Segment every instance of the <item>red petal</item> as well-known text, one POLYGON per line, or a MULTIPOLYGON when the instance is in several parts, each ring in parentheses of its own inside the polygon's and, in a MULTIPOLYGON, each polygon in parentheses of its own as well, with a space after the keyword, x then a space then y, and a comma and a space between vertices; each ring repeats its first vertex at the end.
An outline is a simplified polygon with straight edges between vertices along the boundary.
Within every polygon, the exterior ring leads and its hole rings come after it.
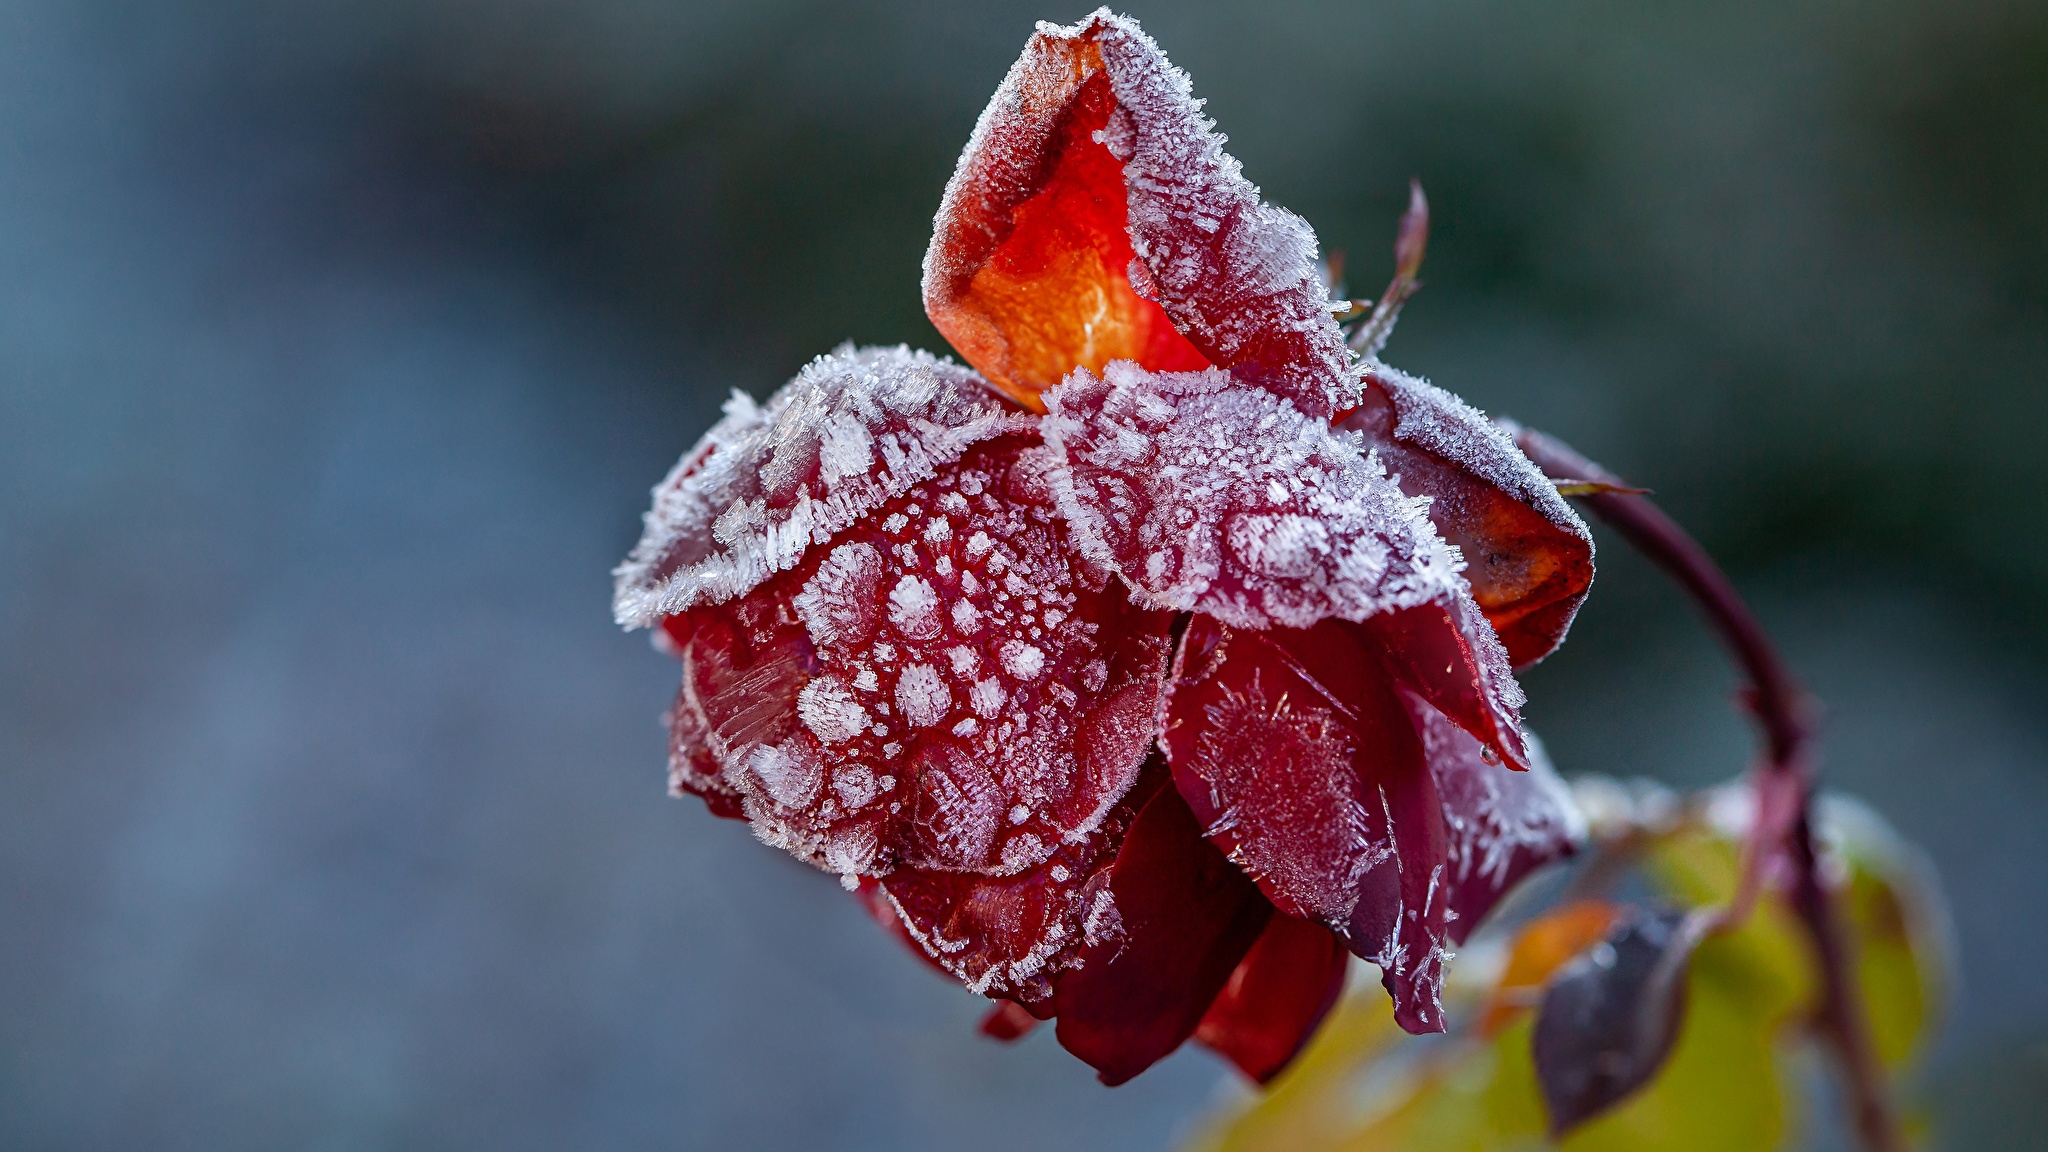
POLYGON ((1376 638, 1395 679, 1487 745, 1517 770, 1529 766, 1528 746, 1517 713, 1525 700, 1499 640, 1468 597, 1461 597, 1447 605, 1428 604, 1371 617, 1362 626, 1376 638))
POLYGON ((745 596, 724 604, 691 608, 681 647, 686 676, 675 725, 693 731, 718 762, 718 779, 740 795, 758 836, 842 875, 881 875, 898 866, 1002 875, 1025 873, 1095 829, 1132 784, 1149 749, 1168 653, 1166 613, 1141 612, 1071 549, 1023 440, 1011 437, 978 445, 745 596))
POLYGON ((1154 794, 1164 790, 1164 773, 1156 772, 1118 803, 1099 829, 1075 842, 1062 843, 1049 861, 1020 874, 1002 877, 902 867, 878 882, 906 928, 934 962, 981 994, 1018 1000, 1042 1014, 1050 1015, 1051 979, 1093 943, 1114 946, 1122 938, 1108 872, 1140 807, 1154 794))
POLYGON ((708 743, 709 730, 699 710, 688 705, 685 690, 679 689, 677 702, 663 718, 670 730, 669 753, 670 790, 672 795, 692 794, 700 797, 715 816, 731 819, 746 819, 741 794, 724 780, 719 764, 708 743))
POLYGON ((1172 787, 1160 787, 1148 800, 1125 839, 1109 878, 1123 939, 1084 948, 1079 965, 1060 974, 1054 984, 1058 1037, 1064 1048, 1096 1068, 1103 1084, 1114 1085, 1127 1081, 1176 1049, 1192 1032, 1260 933, 1273 909, 1249 882, 1203 837, 1190 811, 1172 787))
POLYGON ((1179 790, 1212 838, 1283 912, 1319 920, 1343 935, 1354 952, 1380 966, 1400 1023, 1410 1031, 1439 1031, 1444 1027, 1439 999, 1447 906, 1445 833, 1441 808, 1417 732, 1367 633, 1355 625, 1332 620, 1307 630, 1236 631, 1198 615, 1189 625, 1176 661, 1164 743, 1179 790))
POLYGON ((1050 412, 1039 425, 1054 463, 1049 480, 1078 545, 1098 562, 1115 569, 1146 606, 1201 612, 1240 627, 1307 627, 1329 616, 1355 620, 1428 601, 1451 602, 1464 593, 1455 557, 1430 525, 1421 502, 1406 495, 1355 443, 1270 393, 1240 387, 1224 372, 1157 374, 1120 362, 1099 378, 1080 371, 1047 396, 1050 412))
POLYGON ((862 877, 854 889, 854 897, 886 933, 936 970, 948 976, 953 975, 929 953, 912 932, 897 908, 884 891, 879 881, 869 877, 862 877))
POLYGON ((1342 430, 1361 432, 1409 495, 1432 497, 1429 514, 1442 536, 1462 551, 1472 595, 1498 633, 1515 667, 1530 665, 1553 651, 1563 638, 1593 579, 1593 544, 1586 526, 1502 429, 1449 393, 1383 366, 1371 375, 1359 409, 1341 423, 1342 430))
POLYGON ((1502 896, 1534 869, 1571 853, 1584 834, 1583 823, 1568 790, 1532 740, 1530 766, 1527 772, 1510 772, 1498 763, 1489 763, 1478 740, 1411 693, 1403 695, 1425 746, 1447 828, 1452 943, 1462 943, 1502 896))
POLYGON ((1326 418, 1357 394, 1342 334, 1331 317, 1312 230, 1296 216, 1260 202, 1257 188, 1243 178, 1179 74, 1134 22, 1103 12, 1070 29, 1042 25, 984 112, 943 199, 926 261, 925 302, 931 319, 970 363, 1027 405, 1078 366, 1096 371, 1120 358, 1160 371, 1214 365, 1291 400, 1308 414, 1326 418))
POLYGON ((1336 1001, 1344 985, 1349 955, 1341 939, 1319 923, 1277 913, 1211 1006, 1195 1032, 1195 1038, 1233 1061, 1248 1076, 1261 1084, 1269 1082, 1295 1058, 1336 1001))
POLYGON ((978 1029, 985 1035, 1004 1042, 1014 1042, 1030 1032, 1040 1022, 1021 1005, 1008 1001, 998 1002, 984 1018, 978 1029))

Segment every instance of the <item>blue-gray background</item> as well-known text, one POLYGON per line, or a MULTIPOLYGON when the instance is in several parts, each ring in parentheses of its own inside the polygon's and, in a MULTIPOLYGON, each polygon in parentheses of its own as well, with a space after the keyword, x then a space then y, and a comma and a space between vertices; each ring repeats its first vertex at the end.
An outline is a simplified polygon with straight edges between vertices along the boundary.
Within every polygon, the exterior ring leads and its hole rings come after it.
MULTIPOLYGON (((1042 1036, 1006 1050, 971 1035, 979 1005, 894 950, 828 881, 663 792, 661 711, 674 668, 608 622, 608 568, 633 540, 646 491, 736 385, 761 395, 841 338, 943 347, 918 311, 918 264, 940 188, 976 114, 1038 18, 1081 14, 1026 5, 612 0, 0 1, 0 1147, 31 1149, 1162 1149, 1218 1093, 1219 1065, 1191 1052, 1110 1093, 1042 1036)), ((1931 850, 1953 895, 1967 985, 1924 1084, 1961 1148, 2030 1147, 2048 1107, 2048 723, 2044 718, 2048 495, 2040 461, 2048 344, 2048 9, 2025 1, 1443 3, 1139 4, 1137 15, 1195 80, 1253 179, 1351 253, 1363 289, 1379 282, 1407 176, 1426 180, 1438 218, 1427 281, 1389 355, 1477 402, 1546 426, 1650 485, 1724 557, 1832 708, 1828 768, 1931 850)), ((1572 645, 1528 678, 1531 718, 1567 769, 1704 781, 1740 770, 1749 748, 1723 661, 1677 599, 1613 545, 1572 645)))

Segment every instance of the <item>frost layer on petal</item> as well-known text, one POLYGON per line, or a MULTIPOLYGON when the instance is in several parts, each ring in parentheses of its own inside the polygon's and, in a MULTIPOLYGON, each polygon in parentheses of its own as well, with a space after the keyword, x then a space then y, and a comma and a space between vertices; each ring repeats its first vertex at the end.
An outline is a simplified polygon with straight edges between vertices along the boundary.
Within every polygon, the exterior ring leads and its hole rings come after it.
POLYGON ((1516 667, 1535 663, 1559 645, 1590 586, 1594 572, 1592 538, 1585 524, 1501 427, 1451 393, 1383 365, 1373 365, 1359 407, 1340 424, 1341 430, 1360 433, 1407 494, 1430 498, 1429 516, 1443 537, 1462 552, 1473 597, 1494 626, 1516 667))
POLYGON ((924 955, 976 993, 1029 1005, 1037 1015, 1051 1013, 1052 978, 1074 964, 1083 949, 1092 945, 1119 948, 1124 938, 1123 922, 1110 886, 1110 869, 1140 807, 1165 784, 1163 772, 1156 771, 1127 794, 1091 834, 1059 846, 1050 859, 1016 875, 1002 877, 902 867, 877 882, 907 935, 924 955))
POLYGON ((1089 836, 1132 785, 1152 743, 1169 653, 1169 614, 1133 608, 1120 587, 1073 550, 1023 436, 981 443, 736 601, 695 606, 664 627, 684 663, 684 688, 671 715, 686 789, 721 801, 737 796, 758 837, 842 876, 882 876, 898 866, 1005 877, 1029 871, 1089 836))
POLYGON ((1051 458, 1051 484, 1080 546, 1099 562, 1120 573, 1147 606, 1208 614, 1237 627, 1306 627, 1330 616, 1353 620, 1424 603, 1454 601, 1464 593, 1458 554, 1440 539, 1426 516, 1426 502, 1405 495, 1353 438, 1338 434, 1271 393, 1239 387, 1222 371, 1155 374, 1123 361, 1110 364, 1101 378, 1080 370, 1047 396, 1051 411, 1040 424, 1051 458))
POLYGON ((1342 335, 1331 316, 1313 230, 1297 216, 1263 202, 1192 95, 1189 81, 1134 22, 1101 9, 1072 28, 1042 24, 983 113, 946 189, 925 261, 924 297, 930 318, 970 363, 1028 405, 1077 366, 1099 371, 1112 360, 1129 359, 1157 370, 1184 370, 1215 364, 1321 418, 1349 405, 1358 388, 1342 335))
POLYGON ((749 592, 893 497, 934 476, 974 444, 1028 427, 1030 421, 970 370, 907 347, 854 349, 846 345, 810 363, 763 406, 735 391, 723 417, 654 490, 641 541, 615 573, 614 616, 623 627, 644 627, 701 603, 718 603, 749 592))
POLYGON ((1442 1031, 1441 989, 1449 907, 1448 846, 1442 808, 1424 750, 1394 678, 1381 666, 1371 637, 1347 621, 1327 621, 1310 630, 1238 631, 1197 615, 1189 625, 1177 656, 1163 740, 1176 785, 1206 832, 1283 912, 1322 922, 1343 937, 1353 952, 1380 967, 1400 1024, 1411 1032, 1442 1031))

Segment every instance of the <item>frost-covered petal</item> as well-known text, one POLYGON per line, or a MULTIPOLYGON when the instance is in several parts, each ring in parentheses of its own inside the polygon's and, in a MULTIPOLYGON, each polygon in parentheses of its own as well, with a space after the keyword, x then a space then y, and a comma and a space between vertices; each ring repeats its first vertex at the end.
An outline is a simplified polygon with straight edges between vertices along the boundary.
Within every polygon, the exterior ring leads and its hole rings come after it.
POLYGON ((1194 1038, 1225 1056, 1254 1081, 1267 1083, 1291 1063, 1335 1003, 1345 983, 1349 954, 1340 938, 1318 922, 1276 913, 1200 1022, 1194 1038))
POLYGON ((1352 437, 1340 435, 1271 393, 1242 387, 1222 371, 1158 374, 1119 360, 1099 378, 1081 369, 1047 396, 1050 411, 1040 424, 1050 458, 1050 482, 1080 548, 1124 578, 1138 601, 1152 607, 1204 613, 1239 627, 1306 627, 1331 616, 1355 621, 1413 605, 1454 601, 1463 591, 1457 555, 1437 536, 1426 515, 1426 502, 1406 496, 1352 437))
MULTIPOLYGON (((1116 584, 1072 549, 1023 436, 980 443, 735 601, 694 606, 663 628, 684 663, 684 685, 670 721, 680 744, 707 752, 717 778, 688 790, 741 802, 757 836, 842 876, 881 876, 898 867, 999 876, 1021 875, 1090 836, 1133 783, 1152 744, 1168 658, 1169 614, 1135 609, 1116 584)), ((690 784, 713 776, 702 755, 684 757, 690 784)))
POLYGON ((813 361, 763 406, 735 391, 722 418, 654 490, 641 541, 615 573, 614 615, 622 626, 643 627, 702 603, 718 603, 745 594, 773 575, 791 569, 810 552, 884 503, 930 478, 976 443, 1031 427, 1031 418, 1008 404, 976 374, 953 363, 902 347, 854 349, 848 344, 813 361))
POLYGON ((1325 419, 1350 403, 1358 388, 1341 332, 1332 320, 1312 229, 1297 216, 1263 202, 1192 95, 1188 79, 1133 22, 1102 9, 1072 28, 1042 24, 984 112, 945 192, 925 262, 924 296, 931 320, 969 362, 1026 404, 1079 366, 1099 371, 1112 360, 1129 359, 1158 370, 1186 370, 1214 364, 1325 419))
POLYGON ((700 710, 689 706, 682 698, 683 692, 679 688, 678 701, 662 718, 670 733, 669 748, 670 791, 672 795, 695 795, 703 799, 714 815, 731 819, 745 819, 742 794, 724 780, 720 766, 708 743, 709 732, 700 710))
POLYGON ((1406 494, 1430 497, 1429 516, 1445 540, 1461 550, 1472 595, 1496 630, 1516 667, 1535 663, 1560 644, 1593 579, 1593 541, 1585 524, 1501 427, 1450 393, 1383 365, 1372 367, 1359 406, 1338 427, 1362 435, 1406 494))
POLYGON ((1002 877, 904 867, 875 882, 907 937, 927 958, 979 994, 1008 999, 1031 1008, 1035 1015, 1051 1015, 1052 978, 1073 964, 1091 943, 1117 946, 1124 937, 1119 910, 1111 891, 1109 871, 1140 804, 1163 785, 1163 772, 1126 794, 1097 829, 1076 841, 1060 845, 1051 858, 1023 872, 1002 877))
POLYGON ((1089 944, 1054 982, 1055 1031, 1063 1047, 1096 1068, 1103 1083, 1113 1085, 1127 1081, 1179 1047, 1191 1035, 1272 914, 1272 907, 1201 833, 1201 829, 1173 786, 1160 786, 1145 801, 1122 844, 1108 879, 1120 925, 1120 937, 1089 944))
POLYGON ((1570 792, 1552 768, 1539 743, 1530 738, 1529 770, 1515 773, 1487 760, 1481 742, 1410 692, 1403 696, 1420 735, 1443 809, 1447 838, 1451 942, 1462 943, 1504 894, 1535 869, 1571 853, 1586 834, 1585 825, 1570 792))
POLYGON ((1326 923, 1358 955, 1380 966, 1401 1026, 1415 1032, 1442 1030, 1440 998, 1448 906, 1447 851, 1443 814, 1421 742, 1394 681, 1377 658, 1376 645, 1361 627, 1329 620, 1312 629, 1235 630, 1198 615, 1189 625, 1177 656, 1163 743, 1177 785, 1206 832, 1283 912, 1326 923))

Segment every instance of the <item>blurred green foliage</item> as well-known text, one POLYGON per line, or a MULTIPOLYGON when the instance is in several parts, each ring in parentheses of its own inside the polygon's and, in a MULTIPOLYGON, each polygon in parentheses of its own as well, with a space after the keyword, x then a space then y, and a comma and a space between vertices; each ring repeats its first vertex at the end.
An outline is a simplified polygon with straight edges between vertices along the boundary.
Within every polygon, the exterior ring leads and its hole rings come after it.
MULTIPOLYGON (((1781 897, 1772 894, 1740 927, 1707 938, 1693 955, 1679 1040, 1661 1072, 1648 1086, 1552 1145, 1531 1059, 1532 1012, 1525 1006, 1506 1021, 1478 1009, 1491 1000, 1503 970, 1503 929, 1467 946, 1466 972, 1453 972, 1454 1027, 1449 1037, 1409 1038, 1399 1033, 1377 988, 1356 990, 1270 1094, 1225 1119, 1197 1145, 1199 1152, 1450 1152, 1519 1152, 1556 1146, 1564 1152, 1630 1152, 1780 1148, 1797 1138, 1812 1115, 1808 1069, 1818 1053, 1804 1026, 1819 993, 1811 943, 1781 897)), ((1912 850, 1864 807, 1833 798, 1824 809, 1822 836, 1860 959, 1862 989, 1883 1059, 1898 1072, 1924 1044, 1948 979, 1940 899, 1912 850)), ((1739 823, 1712 817, 1713 804, 1702 804, 1675 820, 1660 818, 1645 830, 1649 842, 1624 848, 1613 838, 1596 852, 1628 852, 1659 899, 1684 907, 1725 903, 1734 894, 1739 866, 1739 823)))

